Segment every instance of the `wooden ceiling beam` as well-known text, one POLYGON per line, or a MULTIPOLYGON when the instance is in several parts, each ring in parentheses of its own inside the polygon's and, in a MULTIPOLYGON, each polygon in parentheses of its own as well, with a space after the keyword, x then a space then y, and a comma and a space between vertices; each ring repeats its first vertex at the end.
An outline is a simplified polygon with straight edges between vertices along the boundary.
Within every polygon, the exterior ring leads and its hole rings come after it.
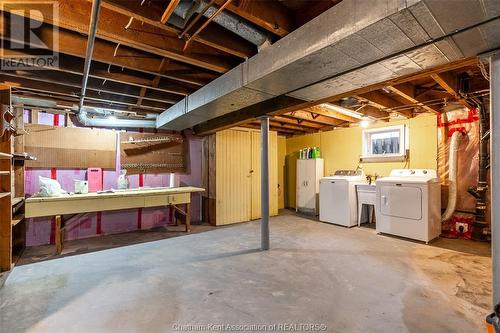
POLYGON ((289 129, 299 131, 310 133, 316 132, 314 131, 318 129, 312 129, 308 127, 298 125, 290 124, 289 123, 277 120, 274 120, 274 118, 270 118, 270 126, 277 127, 285 129, 289 129))
POLYGON ((439 73, 431 74, 431 78, 443 88, 447 92, 459 101, 463 105, 468 108, 472 107, 466 100, 466 99, 462 97, 461 92, 460 94, 459 80, 457 75, 451 72, 443 72, 439 73))
POLYGON ((359 119, 337 112, 318 105, 307 109, 307 111, 309 111, 323 116, 340 120, 352 123, 360 121, 359 120, 359 119))
MULTIPOLYGON (((135 106, 135 99, 129 97, 112 95, 107 93, 98 94, 93 91, 89 91, 85 101, 85 105, 90 105, 89 102, 97 103, 102 107, 110 108, 118 106, 121 107, 135 106)), ((45 85, 43 86, 30 87, 24 84, 22 87, 17 88, 17 91, 27 91, 36 94, 41 94, 52 99, 57 98, 64 98, 71 102, 75 103, 75 108, 80 98, 74 96, 74 92, 66 93, 60 87, 49 91, 45 85)), ((148 101, 141 106, 141 108, 150 112, 160 113, 165 110, 166 106, 155 102, 148 101)), ((4 81, 8 83, 10 81, 4 81)))
POLYGON ((331 124, 321 121, 316 120, 318 119, 313 119, 310 113, 306 112, 303 112, 303 116, 299 115, 300 111, 296 111, 288 114, 282 114, 281 116, 289 119, 304 126, 312 125, 309 127, 319 128, 317 129, 324 127, 324 126, 328 126, 331 124))
POLYGON ((367 104, 368 105, 365 105, 360 109, 357 111, 359 112, 366 116, 374 118, 378 120, 384 121, 388 121, 390 116, 388 112, 380 110, 380 109, 371 105, 367 104))
MULTIPOLYGON (((43 93, 61 95, 75 98, 78 101, 79 96, 81 89, 78 87, 63 85, 45 81, 27 79, 26 77, 17 77, 4 74, 0 74, 0 82, 4 82, 15 87, 21 88, 43 93)), ((125 105, 136 105, 136 100, 137 96, 132 96, 124 94, 119 94, 114 91, 98 91, 88 88, 88 99, 102 102, 115 103, 125 105)), ((172 104, 152 100, 141 106, 144 108, 152 108, 158 110, 164 110, 172 104)))
MULTIPOLYGON (((270 123, 269 129, 273 131, 277 131, 279 133, 284 133, 294 135, 300 135, 307 134, 307 132, 302 130, 291 129, 282 127, 281 126, 271 125, 270 123)), ((251 128, 259 129, 261 128, 261 124, 257 121, 253 121, 239 126, 247 126, 251 128)))
MULTIPOLYGON (((170 60, 166 58, 163 58, 158 70, 159 73, 164 73, 167 69, 170 60)), ((146 87, 142 87, 140 91, 140 93, 139 97, 137 101, 137 105, 140 106, 147 92, 147 88, 146 87)), ((156 75, 152 82, 153 87, 158 87, 162 76, 156 75)))
POLYGON ((282 116, 273 116, 272 120, 273 119, 274 119, 280 122, 298 126, 317 130, 321 128, 322 126, 321 124, 314 122, 312 122, 291 116, 291 115, 287 117, 284 115, 280 115, 282 116))
MULTIPOLYGON (((89 74, 89 78, 99 79, 120 84, 131 87, 147 88, 154 91, 169 94, 174 94, 180 96, 186 96, 196 89, 194 88, 189 88, 183 85, 168 83, 162 83, 155 86, 153 80, 151 79, 139 76, 141 73, 137 72, 138 75, 133 75, 120 70, 115 67, 108 71, 94 61, 89 74)), ((82 75, 83 63, 80 59, 74 58, 68 59, 60 53, 59 64, 57 67, 44 67, 45 71, 31 71, 35 74, 54 71, 67 74, 82 75)), ((21 52, 16 52, 16 56, 31 56, 29 53, 21 52)), ((10 53, 11 50, 0 49, 3 54, 10 53)))
MULTIPOLYGON (((236 56, 243 59, 250 57, 256 53, 256 47, 249 42, 239 37, 227 30, 217 25, 210 25, 194 38, 195 41, 232 55, 236 56)), ((115 12, 126 16, 138 21, 152 26, 171 34, 179 35, 182 30, 170 25, 165 25, 160 22, 160 17, 161 9, 156 1, 148 2, 141 6, 141 2, 131 1, 124 2, 119 0, 103 0, 101 6, 107 8, 115 12)))
POLYGON ((164 11, 160 20, 160 21, 162 24, 166 24, 170 18, 174 11, 178 5, 180 1, 181 0, 170 0, 169 3, 164 11))
MULTIPOLYGON (((385 95, 379 91, 371 91, 358 96, 369 101, 373 105, 381 109, 390 109, 400 107, 404 105, 404 104, 397 101, 388 96, 385 95)), ((411 111, 404 110, 402 111, 393 111, 405 117, 410 118, 413 116, 411 111)))
POLYGON ((324 98, 315 102, 315 106, 322 103, 326 103, 338 101, 345 98, 366 93, 372 91, 381 89, 387 86, 391 86, 406 82, 427 78, 432 74, 445 72, 473 65, 477 65, 478 61, 477 57, 468 58, 459 60, 439 66, 434 67, 414 74, 409 74, 393 79, 388 80, 375 84, 332 96, 324 98))
MULTIPOLYGON (((227 6, 228 10, 241 17, 258 26, 279 36, 284 37, 294 29, 293 18, 287 7, 277 1, 241 1, 241 0, 227 6)), ((224 4, 225 0, 217 0, 216 3, 220 6, 224 4)))
MULTIPOLYGON (((87 89, 97 92, 102 92, 111 94, 136 98, 141 97, 148 100, 170 104, 176 104, 181 98, 180 96, 152 91, 146 93, 142 96, 140 96, 140 92, 143 88, 128 86, 111 82, 107 82, 105 83, 99 79, 89 78, 87 89)), ((56 72, 45 71, 38 73, 35 71, 19 71, 15 72, 11 71, 5 71, 0 74, 13 78, 11 80, 22 79, 50 83, 58 85, 76 88, 81 88, 81 78, 78 76, 70 74, 61 75, 56 72)))
MULTIPOLYGON (((116 45, 106 41, 96 40, 94 46, 93 60, 150 74, 157 75, 184 83, 191 84, 199 87, 204 85, 218 76, 210 73, 205 73, 187 74, 186 70, 187 68, 182 65, 175 66, 176 69, 171 68, 166 73, 162 74, 157 71, 162 59, 143 52, 138 51, 125 47, 121 47, 115 56, 116 45)), ((80 34, 73 32, 61 30, 55 34, 51 26, 45 26, 38 29, 40 33, 40 39, 47 45, 52 45, 52 39, 56 34, 59 41, 59 52, 65 54, 81 58, 85 58, 86 47, 86 37, 80 34)), ((18 50, 4 49, 4 53, 1 58, 11 58, 19 55, 18 50)))
MULTIPOLYGON (((305 133, 293 132, 295 131, 279 130, 273 130, 276 131, 278 135, 282 136, 289 137, 296 135, 302 135, 305 133)), ((240 127, 252 129, 260 129, 260 125, 247 123, 248 124, 242 124, 237 127, 240 127)))
POLYGON ((444 73, 440 73, 430 74, 431 78, 450 94, 456 98, 460 98, 459 87, 459 81, 457 76, 452 73, 448 72, 442 72, 444 73))
MULTIPOLYGON (((39 93, 35 91, 25 90, 17 90, 12 94, 17 96, 22 97, 34 98, 38 100, 42 100, 53 101, 60 105, 65 105, 68 107, 78 103, 78 99, 74 97, 60 96, 54 96, 48 97, 42 93, 39 93)), ((118 110, 128 112, 146 113, 150 113, 161 112, 156 110, 133 107, 130 110, 127 106, 121 105, 113 105, 112 108, 118 110)), ((111 108, 110 103, 94 101, 88 101, 84 101, 84 105, 88 107, 111 108)), ((38 103, 32 104, 27 100, 22 104, 26 107, 41 108, 38 103)), ((56 111, 62 111, 60 110, 53 110, 56 111)))
POLYGON ((423 104, 425 101, 420 98, 421 97, 416 97, 415 88, 411 83, 405 82, 407 83, 403 83, 396 85, 387 87, 391 92, 412 103, 422 103, 419 106, 427 111, 435 114, 439 114, 440 112, 439 108, 435 106, 431 106, 423 104))
MULTIPOLYGON (((208 70, 218 73, 224 73, 231 69, 236 64, 230 57, 204 45, 197 43, 192 45, 189 54, 183 52, 184 43, 174 34, 167 34, 162 30, 152 26, 139 24, 139 29, 135 28, 133 24, 129 26, 130 18, 112 11, 106 8, 101 8, 96 36, 98 38, 139 50, 208 70)), ((88 34, 92 3, 84 0, 58 0, 59 14, 56 19, 48 6, 42 6, 30 5, 30 11, 16 11, 16 13, 30 13, 29 19, 54 25, 82 34, 88 34)), ((4 11, 13 10, 7 3, 2 7, 4 11)))
POLYGON ((306 109, 302 109, 285 114, 282 116, 289 117, 293 117, 294 119, 298 119, 312 123, 318 124, 322 127, 327 126, 337 126, 342 124, 346 121, 339 120, 334 118, 328 117, 321 115, 314 116, 306 109))
POLYGON ((209 17, 193 32, 186 38, 184 47, 183 48, 184 53, 188 48, 190 48, 191 44, 195 37, 199 35, 199 33, 203 31, 222 11, 230 4, 232 0, 225 0, 224 4, 223 4, 209 17))

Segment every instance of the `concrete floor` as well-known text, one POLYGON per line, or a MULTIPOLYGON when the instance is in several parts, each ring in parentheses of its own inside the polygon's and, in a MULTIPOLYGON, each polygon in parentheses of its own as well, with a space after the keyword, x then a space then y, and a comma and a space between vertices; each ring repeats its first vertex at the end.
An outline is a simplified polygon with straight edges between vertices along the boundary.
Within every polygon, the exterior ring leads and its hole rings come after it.
POLYGON ((259 223, 253 222, 201 233, 40 262, 16 267, 0 291, 0 332, 173 332, 178 325, 239 324, 271 324, 310 323, 326 325, 328 332, 484 332, 483 321, 491 306, 491 265, 487 244, 442 240, 428 246, 395 238, 377 235, 373 230, 365 228, 348 229, 321 223, 287 214, 271 219, 272 250, 259 252, 259 223))
MULTIPOLYGON (((22 255, 16 263, 17 266, 22 265, 29 264, 51 259, 88 253, 109 249, 165 239, 174 237, 185 236, 185 225, 172 226, 170 225, 165 227, 158 227, 150 229, 138 230, 115 234, 97 236, 67 241, 64 242, 64 246, 61 255, 55 255, 55 245, 43 245, 26 248, 22 255)), ((218 228, 207 224, 191 224, 191 234, 212 230, 218 228)))

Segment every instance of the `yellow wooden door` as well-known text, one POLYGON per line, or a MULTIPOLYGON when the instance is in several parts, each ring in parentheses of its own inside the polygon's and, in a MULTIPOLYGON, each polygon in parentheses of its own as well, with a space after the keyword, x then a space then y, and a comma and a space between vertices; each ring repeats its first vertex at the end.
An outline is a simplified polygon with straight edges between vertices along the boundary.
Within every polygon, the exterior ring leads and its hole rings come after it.
POLYGON ((252 142, 250 131, 240 130, 226 130, 216 133, 216 224, 220 225, 247 221, 251 219, 251 189, 252 183, 250 171, 252 166, 250 149, 252 142))

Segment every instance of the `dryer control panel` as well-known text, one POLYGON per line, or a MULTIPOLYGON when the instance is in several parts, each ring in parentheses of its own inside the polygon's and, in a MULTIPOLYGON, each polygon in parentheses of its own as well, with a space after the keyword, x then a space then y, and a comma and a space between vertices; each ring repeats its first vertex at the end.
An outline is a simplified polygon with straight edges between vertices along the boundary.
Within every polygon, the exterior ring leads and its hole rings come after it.
POLYGON ((334 176, 360 176, 364 175, 363 171, 360 169, 356 170, 339 170, 335 171, 334 176))
POLYGON ((437 174, 436 170, 428 169, 393 169, 390 174, 391 177, 420 177, 433 178, 437 178, 437 174))

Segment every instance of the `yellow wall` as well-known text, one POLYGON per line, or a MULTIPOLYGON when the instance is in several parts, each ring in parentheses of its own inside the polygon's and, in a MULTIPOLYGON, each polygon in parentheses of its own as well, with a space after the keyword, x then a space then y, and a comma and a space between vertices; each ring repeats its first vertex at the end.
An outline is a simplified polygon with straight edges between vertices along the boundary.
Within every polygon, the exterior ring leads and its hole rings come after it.
POLYGON ((320 147, 321 153, 324 159, 325 175, 330 175, 340 169, 355 169, 359 164, 363 169, 366 175, 372 175, 387 176, 393 168, 418 168, 437 169, 437 134, 436 115, 426 115, 407 120, 397 121, 392 121, 388 123, 377 123, 369 128, 377 128, 405 124, 409 131, 409 144, 410 154, 409 162, 383 162, 359 163, 359 159, 362 153, 362 128, 358 127, 345 128, 290 138, 286 140, 286 184, 291 186, 287 186, 286 207, 295 207, 295 186, 296 160, 298 156, 298 152, 301 148, 313 146, 320 147))

